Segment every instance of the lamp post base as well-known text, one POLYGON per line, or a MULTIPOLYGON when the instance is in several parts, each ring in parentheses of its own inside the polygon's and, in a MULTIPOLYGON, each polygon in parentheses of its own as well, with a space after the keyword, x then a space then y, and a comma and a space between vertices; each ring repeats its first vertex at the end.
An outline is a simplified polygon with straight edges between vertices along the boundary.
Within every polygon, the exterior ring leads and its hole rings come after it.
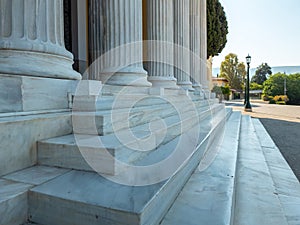
POLYGON ((252 107, 249 100, 246 101, 246 102, 244 111, 248 112, 252 112, 252 107))

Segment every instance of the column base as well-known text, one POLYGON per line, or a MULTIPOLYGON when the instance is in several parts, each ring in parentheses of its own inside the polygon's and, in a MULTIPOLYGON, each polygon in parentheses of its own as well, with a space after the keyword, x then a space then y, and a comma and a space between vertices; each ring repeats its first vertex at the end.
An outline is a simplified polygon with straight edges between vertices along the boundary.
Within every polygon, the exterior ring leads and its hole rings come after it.
POLYGON ((73 60, 64 56, 46 53, 15 50, 7 50, 2 49, 0 52, 0 73, 4 74, 15 75, 53 78, 64 79, 81 80, 81 75, 72 69, 73 60))
POLYGON ((193 87, 191 82, 187 81, 182 81, 184 82, 177 82, 177 85, 181 88, 186 90, 191 91, 195 90, 193 87))
POLYGON ((153 87, 171 88, 175 89, 179 89, 179 88, 176 83, 178 81, 173 77, 166 77, 154 76, 150 76, 152 77, 148 77, 148 81, 150 81, 151 82, 153 87))
POLYGON ((151 83, 147 81, 147 72, 144 70, 137 70, 133 71, 127 70, 129 71, 123 71, 113 72, 107 71, 100 73, 100 79, 104 85, 121 86, 146 87, 151 87, 152 85, 151 83))

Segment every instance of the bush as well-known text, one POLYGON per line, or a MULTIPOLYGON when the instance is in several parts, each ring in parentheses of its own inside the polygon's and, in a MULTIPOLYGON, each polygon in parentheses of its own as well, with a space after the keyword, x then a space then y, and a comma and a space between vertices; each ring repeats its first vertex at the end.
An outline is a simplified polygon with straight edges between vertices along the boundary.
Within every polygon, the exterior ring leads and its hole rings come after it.
POLYGON ((269 101, 273 99, 273 96, 271 96, 263 95, 262 97, 263 101, 269 101))
POLYGON ((284 101, 277 101, 276 104, 281 105, 286 105, 286 102, 284 101))
POLYGON ((285 102, 285 103, 289 101, 288 97, 285 95, 278 95, 273 98, 275 101, 276 102, 285 102))
POLYGON ((269 102, 269 104, 276 104, 276 101, 273 99, 272 98, 269 102))

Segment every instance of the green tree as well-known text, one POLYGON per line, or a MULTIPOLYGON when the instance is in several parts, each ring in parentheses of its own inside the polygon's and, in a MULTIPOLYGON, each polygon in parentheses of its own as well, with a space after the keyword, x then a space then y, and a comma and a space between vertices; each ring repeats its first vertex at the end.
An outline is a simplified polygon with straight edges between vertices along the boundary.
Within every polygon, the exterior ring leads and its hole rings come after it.
POLYGON ((221 87, 222 94, 225 95, 230 95, 230 87, 226 85, 227 86, 222 87, 224 86, 221 87))
POLYGON ((215 56, 222 52, 227 42, 228 26, 228 24, 225 12, 223 7, 219 1, 220 0, 207 0, 207 55, 208 59, 211 56, 215 56))
POLYGON ((240 63, 238 62, 238 58, 236 54, 231 53, 226 56, 224 61, 221 64, 220 73, 220 77, 223 77, 227 79, 231 88, 238 90, 242 90, 243 88, 243 81, 245 77, 246 74, 245 65, 244 63, 240 63))
POLYGON ((276 73, 278 74, 270 75, 269 79, 264 82, 264 86, 263 93, 267 96, 285 95, 284 94, 284 85, 286 79, 286 81, 287 95, 289 100, 287 104, 300 104, 300 88, 299 90, 300 84, 300 73, 288 75, 280 73, 276 73))
POLYGON ((292 74, 288 76, 287 81, 286 88, 287 86, 287 95, 289 99, 288 104, 295 104, 299 105, 300 103, 300 73, 296 73, 298 74, 292 74))
POLYGON ((214 86, 212 90, 212 92, 216 93, 217 97, 218 97, 220 102, 222 102, 223 98, 228 99, 228 98, 230 94, 230 87, 228 86, 223 87, 221 86, 214 86))
POLYGON ((259 83, 251 82, 250 85, 250 90, 263 90, 263 85, 257 84, 259 83))
POLYGON ((267 80, 267 75, 269 75, 269 77, 272 73, 271 67, 266 63, 262 63, 257 69, 255 72, 255 75, 252 77, 251 82, 254 82, 261 85, 267 80))
POLYGON ((288 76, 286 74, 276 73, 278 74, 271 75, 264 83, 264 87, 263 91, 264 95, 270 96, 283 95, 284 93, 284 80, 287 79, 288 76))

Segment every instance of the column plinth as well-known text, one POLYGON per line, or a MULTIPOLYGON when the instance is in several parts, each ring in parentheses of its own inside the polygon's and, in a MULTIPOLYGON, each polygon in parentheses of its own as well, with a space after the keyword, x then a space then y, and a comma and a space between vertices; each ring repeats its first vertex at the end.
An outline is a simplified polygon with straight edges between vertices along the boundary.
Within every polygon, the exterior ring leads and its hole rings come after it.
POLYGON ((0 31, 0 74, 18 75, 67 79, 81 79, 81 75, 72 69, 73 61, 73 57, 71 53, 66 50, 64 45, 63 12, 62 0, 46 0, 42 1, 34 0, 0 0, 0 24, 2 24, 0 31))

